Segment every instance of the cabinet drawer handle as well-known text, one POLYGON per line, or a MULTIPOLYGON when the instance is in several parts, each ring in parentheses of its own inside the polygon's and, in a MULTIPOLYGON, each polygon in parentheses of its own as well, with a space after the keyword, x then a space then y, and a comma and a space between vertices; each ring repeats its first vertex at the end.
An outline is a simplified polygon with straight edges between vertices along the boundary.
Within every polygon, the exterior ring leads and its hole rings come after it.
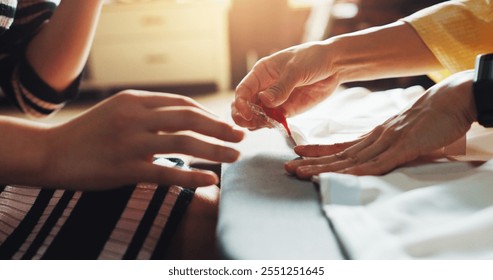
POLYGON ((164 26, 166 22, 165 18, 164 18, 161 16, 144 16, 146 17, 142 17, 140 21, 143 27, 164 26))
POLYGON ((169 60, 166 54, 147 54, 149 55, 145 55, 144 59, 145 59, 146 64, 156 65, 160 64, 164 64, 168 63, 169 60))

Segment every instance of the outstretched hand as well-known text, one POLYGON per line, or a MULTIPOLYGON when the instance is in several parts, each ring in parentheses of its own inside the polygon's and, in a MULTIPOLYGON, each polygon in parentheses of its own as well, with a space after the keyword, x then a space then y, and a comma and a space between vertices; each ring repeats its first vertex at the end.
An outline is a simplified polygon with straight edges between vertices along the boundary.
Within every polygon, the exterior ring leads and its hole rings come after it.
POLYGON ((152 163, 153 156, 157 154, 183 154, 218 162, 232 162, 238 159, 240 153, 223 142, 238 142, 242 140, 244 132, 233 127, 209 112, 192 99, 178 95, 137 91, 124 91, 102 102, 71 121, 49 129, 48 146, 50 153, 45 161, 44 172, 50 175, 49 184, 57 186, 67 186, 78 189, 99 189, 144 182, 191 187, 207 186, 219 183, 217 175, 212 172, 203 170, 187 170, 178 168, 158 166, 152 163), (211 137, 221 141, 210 141, 211 137))

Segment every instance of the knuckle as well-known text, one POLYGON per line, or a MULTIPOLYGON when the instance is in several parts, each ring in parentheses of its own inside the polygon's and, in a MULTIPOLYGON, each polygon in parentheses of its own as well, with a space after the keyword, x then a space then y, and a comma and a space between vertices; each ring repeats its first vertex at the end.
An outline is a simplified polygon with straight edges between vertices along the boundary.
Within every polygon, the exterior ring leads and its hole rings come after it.
POLYGON ((360 160, 358 156, 356 155, 352 155, 347 157, 347 161, 352 164, 356 164, 360 163, 360 160))
POLYGON ((195 129, 200 128, 201 124, 202 115, 198 108, 191 107, 187 107, 179 112, 179 117, 178 119, 181 125, 186 129, 190 129, 194 130, 195 129))
POLYGON ((118 99, 124 102, 129 102, 131 103, 141 96, 142 96, 142 93, 136 90, 126 90, 120 92, 115 95, 115 99, 118 99))
POLYGON ((347 151, 342 151, 335 154, 336 159, 341 160, 345 160, 347 157, 347 151))

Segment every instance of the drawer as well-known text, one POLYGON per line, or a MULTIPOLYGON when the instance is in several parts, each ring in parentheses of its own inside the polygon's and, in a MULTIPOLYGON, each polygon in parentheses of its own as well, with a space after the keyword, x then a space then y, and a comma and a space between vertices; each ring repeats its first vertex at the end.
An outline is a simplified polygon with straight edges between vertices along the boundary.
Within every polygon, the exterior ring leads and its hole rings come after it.
POLYGON ((189 36, 194 34, 198 34, 210 32, 214 28, 212 19, 219 16, 224 15, 224 11, 218 9, 212 5, 195 5, 185 4, 181 5, 165 3, 152 4, 152 2, 147 4, 125 4, 110 6, 104 9, 101 15, 96 34, 96 37, 119 36, 124 36, 136 34, 159 34, 163 36, 178 36, 185 33, 189 36))
POLYGON ((91 78, 94 83, 107 85, 144 84, 179 84, 193 82, 206 82, 214 80, 218 73, 216 65, 217 59, 213 41, 201 40, 185 40, 181 41, 139 42, 121 44, 107 44, 95 46, 92 51, 90 61, 91 78))

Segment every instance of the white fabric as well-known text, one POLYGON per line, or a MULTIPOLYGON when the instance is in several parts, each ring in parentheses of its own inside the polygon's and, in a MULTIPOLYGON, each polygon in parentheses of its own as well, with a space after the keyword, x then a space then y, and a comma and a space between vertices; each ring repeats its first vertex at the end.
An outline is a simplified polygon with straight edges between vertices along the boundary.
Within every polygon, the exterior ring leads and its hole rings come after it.
MULTIPOLYGON (((382 176, 358 176, 330 173, 321 174, 319 179, 322 203, 326 214, 334 224, 336 232, 351 258, 360 259, 488 259, 493 258, 493 176, 493 161, 484 161, 493 157, 493 131, 474 125, 472 130, 467 134, 467 154, 455 158, 463 161, 452 162, 446 161, 403 167, 382 176)), ((410 106, 424 91, 419 87, 371 93, 363 88, 355 88, 339 92, 315 109, 289 121, 297 144, 316 143, 333 143, 352 140, 365 133, 391 116, 410 106)))
POLYGON ((439 163, 398 169, 384 176, 354 176, 342 174, 325 173, 321 175, 321 188, 324 210, 335 226, 336 232, 352 258, 361 259, 493 259, 493 187, 491 183, 493 178, 493 161, 489 161, 479 166, 467 162, 439 163))
POLYGON ((332 143, 352 140, 367 132, 377 125, 408 107, 418 99, 423 93, 424 89, 419 86, 415 86, 405 89, 395 89, 377 92, 372 92, 367 89, 359 87, 347 89, 334 94, 327 100, 311 110, 297 117, 289 119, 289 124, 296 142, 300 145, 310 143, 332 143))

